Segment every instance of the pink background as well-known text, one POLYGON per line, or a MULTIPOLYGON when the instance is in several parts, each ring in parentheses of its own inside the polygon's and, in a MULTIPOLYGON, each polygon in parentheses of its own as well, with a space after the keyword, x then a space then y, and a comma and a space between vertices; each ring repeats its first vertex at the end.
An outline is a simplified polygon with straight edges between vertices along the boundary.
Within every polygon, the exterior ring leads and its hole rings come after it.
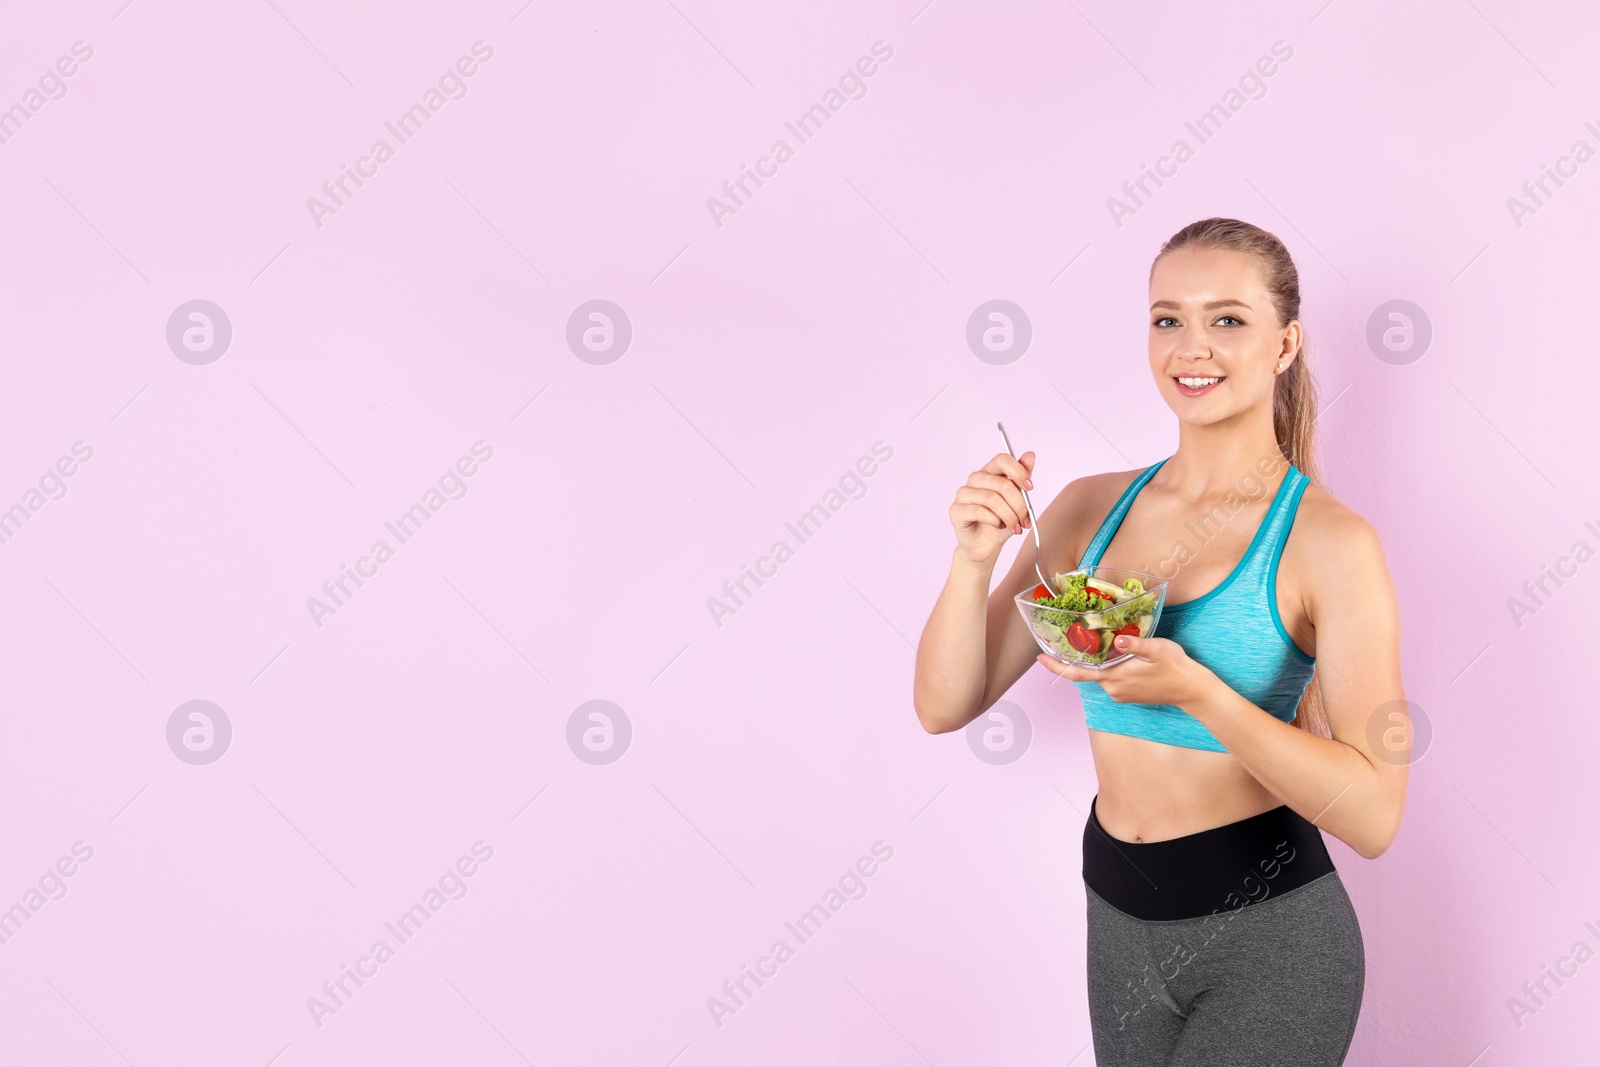
POLYGON ((1042 500, 1082 473, 1153 463, 1177 442, 1144 364, 1145 275, 1161 240, 1197 217, 1235 215, 1282 235, 1301 267, 1328 487, 1382 531, 1402 603, 1407 691, 1432 725, 1398 842, 1375 863, 1328 839, 1365 929, 1369 987, 1350 1062, 1459 1067, 1591 1060, 1600 962, 1589 962, 1519 1027, 1506 1003, 1600 924, 1592 686, 1594 562, 1518 626, 1505 603, 1597 526, 1592 305, 1600 163, 1589 162, 1519 227, 1505 202, 1600 121, 1594 15, 1574 5, 1330 3, 1194 5, 644 2, 421 5, 108 1, 18 7, 0 34, 0 108, 16 104, 79 39, 94 53, 0 148, 6 238, 0 246, 0 509, 18 505, 78 440, 93 452, 0 548, 6 676, 0 905, 28 912, 0 949, 0 1062, 39 1064, 1087 1064, 1081 826, 1095 787, 1077 695, 1035 669, 1008 694, 1033 728, 1024 757, 1001 767, 979 760, 962 735, 924 735, 910 708, 912 648, 948 568, 952 493, 998 447, 997 418, 1037 460, 1042 500), (320 228, 305 206, 480 39, 494 56, 320 228), (1293 49, 1253 99, 1119 227, 1106 206, 1278 41, 1293 49), (479 440, 494 454, 320 627, 306 606, 479 440), (1032 346, 1007 366, 981 362, 965 343, 967 317, 989 299, 1013 300, 1032 320, 1032 346), (569 315, 595 298, 624 308, 634 339, 615 363, 580 361, 564 340, 569 315), (234 334, 220 360, 194 366, 167 346, 168 316, 195 298, 221 306, 234 334), (191 766, 167 746, 173 710, 196 698, 221 706, 234 734, 221 760, 191 766), (620 705, 633 733, 620 760, 592 766, 567 745, 568 718, 590 699, 620 705), (1434 339, 1412 363, 1380 361, 1365 339, 1369 316, 1391 299, 1422 307, 1434 339), (894 54, 806 145, 784 129, 880 39, 894 54), (406 945, 385 930, 479 840, 494 852, 406 945), (880 840, 893 854, 806 944, 784 930, 880 840), (807 544, 785 531, 880 440, 893 453, 807 544), (783 136, 795 155, 719 227, 705 202, 783 136), (382 937, 395 953, 319 1027, 306 1002, 382 937), (719 627, 706 604, 781 537, 795 554, 719 627), (795 955, 718 1026, 706 1003, 782 937, 795 955), (25 898, 78 840, 93 850, 55 899, 25 898), (1122 413, 1090 422, 1062 397, 1113 399, 1122 413))

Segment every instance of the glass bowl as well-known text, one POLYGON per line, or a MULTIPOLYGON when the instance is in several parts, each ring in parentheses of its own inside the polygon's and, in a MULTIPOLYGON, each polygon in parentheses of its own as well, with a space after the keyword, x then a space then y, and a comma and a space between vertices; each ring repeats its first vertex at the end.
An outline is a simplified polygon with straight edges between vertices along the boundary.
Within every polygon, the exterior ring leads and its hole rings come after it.
POLYGON ((1041 584, 1015 598, 1017 606, 1042 651, 1061 662, 1091 669, 1102 669, 1131 657, 1131 653, 1117 653, 1110 645, 1119 630, 1141 637, 1153 635, 1163 606, 1167 582, 1149 573, 1097 565, 1059 574, 1051 582, 1073 606, 1057 606, 1059 599, 1035 600, 1035 595, 1047 592, 1041 584), (1130 579, 1138 582, 1137 592, 1129 586, 1130 579), (1114 603, 1108 597, 1120 597, 1114 603))

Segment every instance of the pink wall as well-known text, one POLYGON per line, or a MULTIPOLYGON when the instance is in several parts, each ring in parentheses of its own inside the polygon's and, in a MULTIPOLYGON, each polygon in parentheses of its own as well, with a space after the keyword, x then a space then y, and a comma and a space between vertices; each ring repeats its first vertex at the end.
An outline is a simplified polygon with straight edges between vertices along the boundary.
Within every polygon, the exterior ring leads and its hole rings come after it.
POLYGON ((911 652, 954 545, 945 510, 958 483, 997 449, 996 418, 1037 454, 1042 497, 1082 473, 1151 463, 1177 440, 1144 366, 1143 281, 1160 240, 1190 220, 1232 214, 1280 233, 1301 265, 1329 487, 1382 531, 1403 606, 1407 690, 1433 727, 1398 842, 1376 863, 1329 839, 1366 931, 1370 984, 1351 1063, 1437 1066, 1574 1063, 1591 1057, 1600 962, 1587 962, 1518 1024, 1506 1002, 1582 942, 1600 950, 1590 654, 1599 563, 1586 563, 1520 621, 1506 603, 1581 540, 1598 549, 1592 313, 1600 163, 1589 159, 1520 220, 1506 202, 1580 141, 1600 149, 1594 13, 1476 4, 1114 5, 579 3, 470 0, 458 5, 100 2, 18 8, 0 33, 0 108, 20 103, 0 150, 6 238, 0 245, 0 507, 23 507, 0 550, 7 702, 0 768, 0 908, 19 903, 0 949, 0 1062, 38 1064, 1034 1064, 1089 1063, 1079 833, 1095 785, 1077 696, 1036 669, 1008 695, 1032 725, 1021 760, 986 764, 961 735, 925 736, 910 709, 911 652), (1023 308, 1033 336, 1020 360, 986 363, 965 342, 969 315, 994 298, 1023 308), (1433 339, 1387 362, 1367 344, 1368 318, 1395 299, 1421 308, 1433 339), (623 309, 632 339, 599 354, 567 344, 569 319, 595 299, 623 309), (804 144, 787 127, 881 42, 891 52, 804 144), (1184 124, 1218 102, 1281 41, 1274 70, 1203 145, 1184 124), (1194 155, 1120 221, 1106 203, 1182 137, 1194 155), (791 549, 733 613, 715 619, 707 603, 783 539, 791 549), (720 1020, 707 1004, 782 939, 793 953, 720 1020), (791 150, 730 214, 706 204, 783 139, 791 150), (220 307, 232 334, 182 341, 192 300, 220 307), (436 109, 404 142, 386 128, 444 78, 436 109), (842 886, 827 924, 803 941, 785 926, 842 886), (1127 413, 1090 426, 1062 397, 1114 398, 1127 413), (786 525, 820 502, 830 518, 803 543, 786 525), (622 709, 586 748, 587 701, 622 709), (194 700, 211 702, 212 735, 184 737, 194 700), (387 527, 415 503, 430 517, 404 541, 387 527), (386 926, 419 902, 428 919, 403 939, 386 926), (369 575, 334 601, 321 590, 358 564, 369 575), (310 209, 346 165, 368 176, 310 209), (333 999, 322 992, 348 965, 369 975, 333 999))

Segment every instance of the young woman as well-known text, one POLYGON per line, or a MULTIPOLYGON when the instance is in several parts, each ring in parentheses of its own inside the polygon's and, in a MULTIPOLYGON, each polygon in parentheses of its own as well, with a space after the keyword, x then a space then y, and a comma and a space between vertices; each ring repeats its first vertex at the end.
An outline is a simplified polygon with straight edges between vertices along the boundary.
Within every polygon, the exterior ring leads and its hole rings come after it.
POLYGON ((1179 420, 1178 449, 1150 467, 1074 479, 1038 516, 1046 576, 1098 564, 1167 578, 1165 607, 1151 635, 1114 639, 1132 657, 1097 672, 1042 656, 1012 600, 1039 584, 1028 545, 991 593, 991 574, 1004 541, 1032 526, 1021 493, 1033 487, 1034 454, 997 454, 959 489, 949 512, 958 540, 951 571, 919 643, 914 690, 915 713, 928 732, 958 731, 989 709, 1035 661, 1078 685, 1099 785, 1082 837, 1087 906, 1088 995, 1098 1065, 1332 1065, 1344 1062, 1362 1002, 1366 961, 1357 918, 1319 831, 1333 834, 1365 859, 1381 856, 1398 832, 1406 792, 1409 737, 1399 659, 1398 610, 1380 539, 1371 526, 1316 483, 1312 448, 1315 395, 1305 355, 1297 268, 1273 234, 1234 219, 1212 218, 1186 226, 1163 245, 1151 269, 1148 358, 1156 389, 1179 420))

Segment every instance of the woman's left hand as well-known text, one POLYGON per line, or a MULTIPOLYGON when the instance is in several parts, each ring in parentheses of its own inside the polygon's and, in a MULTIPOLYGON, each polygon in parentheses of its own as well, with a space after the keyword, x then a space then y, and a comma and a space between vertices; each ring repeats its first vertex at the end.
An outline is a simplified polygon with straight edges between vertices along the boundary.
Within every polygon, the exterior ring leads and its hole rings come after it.
POLYGON ((1132 657, 1110 667, 1097 670, 1063 663, 1042 653, 1036 658, 1051 671, 1070 680, 1080 682, 1098 682, 1110 698, 1117 702, 1160 704, 1182 707, 1192 703, 1212 684, 1220 684, 1220 679, 1208 668, 1189 657, 1181 645, 1169 639, 1125 635, 1115 638, 1114 649, 1118 652, 1132 652, 1132 657))

